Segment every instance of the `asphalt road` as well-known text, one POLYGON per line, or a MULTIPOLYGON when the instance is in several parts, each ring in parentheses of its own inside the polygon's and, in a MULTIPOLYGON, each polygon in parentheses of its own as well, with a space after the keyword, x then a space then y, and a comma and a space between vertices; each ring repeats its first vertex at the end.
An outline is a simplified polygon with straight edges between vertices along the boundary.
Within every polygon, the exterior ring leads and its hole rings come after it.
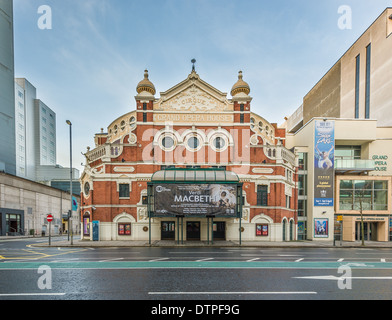
POLYGON ((31 244, 47 239, 29 239, 25 240, 0 241, 0 300, 143 300, 157 301, 208 300, 326 300, 389 300, 392 296, 392 253, 391 249, 366 248, 362 249, 290 248, 155 248, 34 248, 31 244))

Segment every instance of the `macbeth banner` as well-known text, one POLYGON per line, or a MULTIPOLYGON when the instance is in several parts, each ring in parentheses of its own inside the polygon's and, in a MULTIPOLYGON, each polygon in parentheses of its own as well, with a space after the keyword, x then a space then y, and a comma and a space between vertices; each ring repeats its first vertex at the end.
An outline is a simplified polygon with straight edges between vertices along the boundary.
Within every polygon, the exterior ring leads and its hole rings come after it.
POLYGON ((335 142, 335 135, 334 133, 335 125, 334 121, 315 121, 315 129, 314 172, 314 206, 321 206, 330 207, 334 205, 333 197, 334 187, 334 164, 335 142))
POLYGON ((160 217, 179 216, 205 216, 210 215, 224 217, 237 217, 236 209, 237 199, 237 185, 221 184, 203 184, 199 185, 187 184, 163 184, 154 186, 154 199, 155 209, 154 216, 160 217))

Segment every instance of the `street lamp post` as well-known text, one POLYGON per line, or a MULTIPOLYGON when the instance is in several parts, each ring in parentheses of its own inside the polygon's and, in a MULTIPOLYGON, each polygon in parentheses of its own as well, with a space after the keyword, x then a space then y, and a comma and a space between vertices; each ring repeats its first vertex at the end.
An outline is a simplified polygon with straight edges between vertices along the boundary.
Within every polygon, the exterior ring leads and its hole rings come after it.
POLYGON ((70 138, 70 206, 71 204, 70 211, 70 215, 68 220, 69 222, 69 229, 68 233, 70 233, 71 237, 71 245, 73 245, 73 240, 72 221, 72 209, 73 203, 72 194, 72 124, 70 120, 66 120, 66 122, 69 126, 70 138))

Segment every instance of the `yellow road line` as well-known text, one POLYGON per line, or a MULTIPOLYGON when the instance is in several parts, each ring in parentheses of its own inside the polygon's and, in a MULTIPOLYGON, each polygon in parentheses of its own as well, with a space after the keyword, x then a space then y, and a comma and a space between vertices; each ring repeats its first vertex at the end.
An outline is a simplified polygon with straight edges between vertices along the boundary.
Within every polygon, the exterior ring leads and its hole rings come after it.
POLYGON ((29 255, 24 256, 8 257, 0 256, 0 259, 5 260, 38 260, 43 258, 47 258, 65 255, 80 252, 88 250, 86 249, 82 249, 70 250, 68 251, 55 254, 50 254, 34 251, 33 250, 21 249, 21 250, 29 253, 29 255))

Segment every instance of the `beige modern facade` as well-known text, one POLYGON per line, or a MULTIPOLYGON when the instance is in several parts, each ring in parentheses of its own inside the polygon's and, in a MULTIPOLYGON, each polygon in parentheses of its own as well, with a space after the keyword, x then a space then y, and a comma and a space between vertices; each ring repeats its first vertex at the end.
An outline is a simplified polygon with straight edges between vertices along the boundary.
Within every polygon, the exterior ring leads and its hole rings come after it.
POLYGON ((392 177, 392 128, 383 128, 377 127, 377 121, 362 119, 314 118, 295 133, 287 135, 286 144, 295 148, 295 153, 299 156, 298 214, 299 238, 311 240, 334 240, 334 229, 340 229, 339 220, 343 219, 342 235, 344 241, 354 241, 360 239, 361 207, 365 226, 365 239, 379 241, 389 241, 390 217, 392 213, 392 177), (316 121, 322 122, 327 121, 334 123, 334 174, 332 187, 334 195, 333 206, 325 207, 316 205, 314 200, 317 196, 317 175, 316 171, 318 154, 316 149, 317 139, 315 132, 316 121), (324 221, 329 231, 321 237, 315 230, 317 221, 324 221))
POLYGON ((306 95, 303 99, 303 105, 287 119, 287 131, 294 132, 315 117, 330 117, 356 119, 376 119, 378 128, 392 126, 392 119, 391 115, 392 103, 392 8, 387 8, 376 20, 344 54, 336 63, 306 95))
POLYGON ((391 236, 392 192, 391 182, 392 174, 392 8, 387 8, 336 63, 304 97, 303 103, 286 121, 283 126, 288 130, 286 147, 295 149, 300 161, 299 174, 298 225, 299 239, 317 239, 316 223, 323 220, 328 226, 327 234, 319 239, 332 240, 340 230, 344 241, 353 241, 362 239, 361 228, 361 220, 364 224, 364 240, 389 241, 391 236), (317 143, 321 136, 317 136, 316 123, 327 122, 334 126, 333 156, 334 176, 332 187, 334 193, 333 206, 323 207, 315 205, 315 194, 318 190, 317 178, 318 155, 317 143))

